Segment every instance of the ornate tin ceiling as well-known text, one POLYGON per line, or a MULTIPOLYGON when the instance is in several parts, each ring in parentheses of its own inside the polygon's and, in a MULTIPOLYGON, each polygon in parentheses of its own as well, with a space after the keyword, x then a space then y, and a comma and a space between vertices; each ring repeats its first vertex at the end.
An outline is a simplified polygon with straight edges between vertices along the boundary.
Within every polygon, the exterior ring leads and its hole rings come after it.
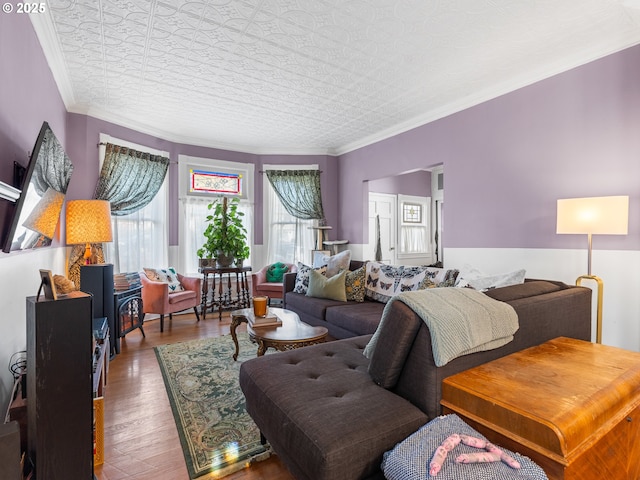
POLYGON ((68 110, 89 115, 178 142, 259 153, 342 153, 425 123, 640 42, 640 10, 627 0, 120 0, 48 0, 46 13, 30 15, 68 110))

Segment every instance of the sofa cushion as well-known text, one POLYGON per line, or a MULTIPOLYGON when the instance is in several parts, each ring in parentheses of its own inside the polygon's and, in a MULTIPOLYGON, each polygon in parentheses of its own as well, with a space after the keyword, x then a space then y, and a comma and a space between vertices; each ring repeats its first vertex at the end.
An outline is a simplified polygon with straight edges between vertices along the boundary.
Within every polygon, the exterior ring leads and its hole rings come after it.
POLYGON ((300 294, 293 292, 288 292, 286 295, 286 308, 298 312, 303 312, 308 315, 316 318, 320 320, 325 320, 326 311, 328 307, 346 304, 343 302, 334 300, 310 297, 305 294, 300 294))
POLYGON ((331 299, 341 301, 347 301, 345 286, 346 271, 342 271, 336 275, 328 278, 315 270, 310 270, 309 284, 306 295, 310 297, 331 299))
POLYGON ((310 478, 307 473, 312 472, 314 480, 349 480, 368 477, 379 471, 383 453, 414 432, 427 422, 427 416, 409 402, 390 391, 379 388, 367 374, 367 360, 361 353, 370 336, 364 336, 317 345, 252 359, 244 362, 240 369, 240 384, 247 401, 247 410, 274 449, 297 478, 310 478))
POLYGON ((169 294, 168 299, 169 304, 174 304, 195 298, 197 294, 197 292, 189 290, 185 290, 169 294))
POLYGON ((345 305, 338 305, 328 308, 326 312, 326 321, 331 324, 338 326, 357 335, 362 335, 374 333, 381 319, 385 304, 373 301, 365 301, 361 303, 349 303, 345 305))
POLYGON ((276 294, 279 296, 273 298, 281 298, 282 293, 283 289, 283 284, 281 283, 264 282, 256 285, 256 286, 262 294, 276 294))

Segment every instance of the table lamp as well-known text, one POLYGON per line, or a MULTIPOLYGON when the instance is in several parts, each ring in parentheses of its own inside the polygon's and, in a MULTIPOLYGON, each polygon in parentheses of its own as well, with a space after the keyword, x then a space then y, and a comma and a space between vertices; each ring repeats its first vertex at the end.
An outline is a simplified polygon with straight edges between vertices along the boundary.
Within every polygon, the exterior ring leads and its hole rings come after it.
POLYGON ((66 241, 67 245, 71 245, 86 244, 84 256, 85 264, 90 264, 90 259, 92 255, 91 244, 95 243, 112 242, 112 236, 110 206, 110 202, 103 200, 75 200, 67 202, 66 219, 66 241))
POLYGON ((563 199, 557 200, 557 234, 588 234, 588 263, 587 274, 577 278, 576 285, 580 285, 583 279, 594 280, 597 284, 597 322, 596 343, 602 343, 602 315, 603 281, 598 276, 592 275, 592 234, 626 235, 628 231, 628 212, 629 196, 608 196, 606 197, 594 197, 563 199))

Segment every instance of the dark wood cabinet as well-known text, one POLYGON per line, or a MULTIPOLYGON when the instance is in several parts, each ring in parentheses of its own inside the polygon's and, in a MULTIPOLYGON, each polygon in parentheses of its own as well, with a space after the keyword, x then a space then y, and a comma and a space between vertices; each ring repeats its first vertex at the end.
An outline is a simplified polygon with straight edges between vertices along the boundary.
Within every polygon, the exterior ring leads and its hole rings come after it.
POLYGON ((113 268, 113 264, 96 264, 92 265, 83 265, 80 269, 80 291, 93 294, 93 318, 107 317, 110 336, 110 357, 119 353, 119 340, 116 325, 114 306, 114 291, 113 268))
POLYGON ((28 459, 34 469, 36 480, 89 480, 93 478, 93 386, 92 297, 82 292, 73 292, 57 300, 32 297, 26 298, 27 334, 27 381, 28 459))

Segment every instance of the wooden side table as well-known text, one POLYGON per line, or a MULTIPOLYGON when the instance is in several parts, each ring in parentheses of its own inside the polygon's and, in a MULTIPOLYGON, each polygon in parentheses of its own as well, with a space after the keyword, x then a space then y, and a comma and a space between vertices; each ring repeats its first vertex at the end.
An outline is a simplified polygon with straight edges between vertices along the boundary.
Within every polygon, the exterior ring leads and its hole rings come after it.
POLYGON ((246 323, 249 338, 258 345, 257 357, 265 354, 268 347, 280 351, 284 351, 320 343, 323 343, 326 339, 328 331, 325 327, 319 327, 311 326, 301 321, 296 313, 286 309, 270 307, 269 311, 274 314, 282 321, 282 325, 278 327, 260 327, 252 328, 250 323, 253 318, 253 309, 249 308, 233 311, 231 315, 232 321, 230 328, 230 332, 235 345, 234 361, 238 359, 239 349, 236 332, 237 327, 242 323, 246 323))
POLYGON ((578 340, 560 337, 538 346, 518 352, 446 378, 443 383, 442 399, 443 413, 455 413, 490 440, 509 449, 528 456, 544 469, 550 480, 586 480, 601 478, 611 480, 640 479, 640 357, 639 353, 578 340))
POLYGON ((250 294, 247 273, 251 271, 251 267, 217 267, 201 267, 200 270, 203 276, 202 288, 201 311, 203 319, 206 319, 206 313, 209 308, 212 312, 218 310, 219 320, 221 320, 223 310, 245 308, 250 306, 250 294), (235 292, 233 286, 232 279, 235 275, 235 292), (211 290, 211 296, 208 295, 211 290))

